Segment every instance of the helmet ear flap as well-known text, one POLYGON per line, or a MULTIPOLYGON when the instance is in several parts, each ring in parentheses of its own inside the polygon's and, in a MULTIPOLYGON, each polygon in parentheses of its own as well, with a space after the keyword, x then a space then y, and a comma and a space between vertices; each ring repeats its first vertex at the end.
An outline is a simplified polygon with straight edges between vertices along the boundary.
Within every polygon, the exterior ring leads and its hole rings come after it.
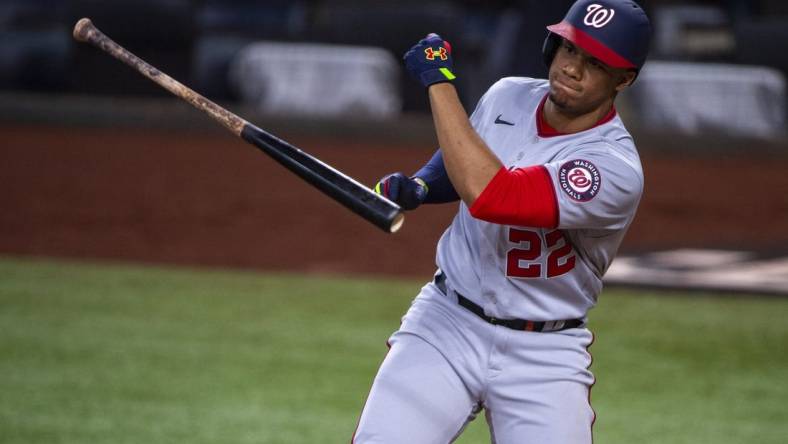
POLYGON ((543 47, 543 60, 548 69, 549 69, 555 56, 557 50, 560 45, 562 39, 559 35, 549 32, 544 42, 543 47))

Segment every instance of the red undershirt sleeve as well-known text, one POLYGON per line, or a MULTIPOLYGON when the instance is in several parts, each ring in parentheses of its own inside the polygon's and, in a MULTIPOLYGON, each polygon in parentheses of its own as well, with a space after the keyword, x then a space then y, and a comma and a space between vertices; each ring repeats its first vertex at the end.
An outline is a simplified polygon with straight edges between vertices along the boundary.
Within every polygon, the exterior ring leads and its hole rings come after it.
POLYGON ((557 199, 551 177, 546 167, 539 165, 510 170, 502 167, 471 206, 470 213, 475 218, 498 224, 524 226, 544 228, 554 228, 558 226, 559 220, 559 213, 557 199))

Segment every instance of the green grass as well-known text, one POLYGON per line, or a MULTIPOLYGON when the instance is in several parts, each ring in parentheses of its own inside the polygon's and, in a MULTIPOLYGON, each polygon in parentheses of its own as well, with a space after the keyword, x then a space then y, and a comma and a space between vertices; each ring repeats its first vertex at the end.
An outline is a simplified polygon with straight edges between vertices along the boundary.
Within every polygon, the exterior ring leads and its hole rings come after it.
MULTIPOLYGON (((204 270, 166 269, 113 265, 97 265, 5 258, 0 265, 0 443, 265 443, 348 442, 375 372, 386 351, 385 342, 423 282, 417 281, 343 279, 204 270)), ((591 317, 595 337, 593 370, 598 378, 592 396, 598 416, 594 442, 606 444, 625 443, 784 443, 788 432, 788 300, 739 297, 684 297, 661 293, 606 291, 591 317)), ((458 443, 489 443, 483 418, 472 424, 458 443)))

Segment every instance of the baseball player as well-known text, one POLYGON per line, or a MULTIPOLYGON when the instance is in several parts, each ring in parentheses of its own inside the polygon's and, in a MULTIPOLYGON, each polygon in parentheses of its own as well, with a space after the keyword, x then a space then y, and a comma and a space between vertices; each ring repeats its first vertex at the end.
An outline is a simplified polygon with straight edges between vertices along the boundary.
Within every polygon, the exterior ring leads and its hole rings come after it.
POLYGON ((632 0, 578 0, 560 23, 549 26, 543 51, 550 79, 501 78, 482 97, 469 120, 455 91, 451 46, 434 33, 419 42, 404 56, 408 72, 427 87, 440 149, 425 166, 410 178, 399 172, 382 178, 375 190, 411 210, 422 204, 460 201, 458 213, 438 243, 436 277, 421 290, 389 342, 390 349, 374 381, 352 443, 422 444, 452 442, 478 413, 484 409, 493 443, 590 444, 595 416, 589 401, 594 380, 589 351, 594 336, 586 327, 587 313, 595 304, 602 287, 601 280, 635 214, 642 193, 643 176, 638 153, 614 106, 616 95, 632 84, 646 59, 650 36, 650 22, 642 9, 632 0))

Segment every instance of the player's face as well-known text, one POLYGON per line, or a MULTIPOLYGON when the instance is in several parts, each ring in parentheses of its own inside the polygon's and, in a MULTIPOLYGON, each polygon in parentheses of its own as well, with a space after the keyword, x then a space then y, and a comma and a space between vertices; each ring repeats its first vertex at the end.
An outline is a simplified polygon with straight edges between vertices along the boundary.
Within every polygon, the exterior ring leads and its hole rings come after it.
POLYGON ((554 58, 549 71, 550 92, 549 99, 563 112, 570 115, 583 115, 596 110, 612 101, 616 93, 626 88, 634 79, 635 75, 633 71, 613 68, 605 64, 564 38, 554 58))

